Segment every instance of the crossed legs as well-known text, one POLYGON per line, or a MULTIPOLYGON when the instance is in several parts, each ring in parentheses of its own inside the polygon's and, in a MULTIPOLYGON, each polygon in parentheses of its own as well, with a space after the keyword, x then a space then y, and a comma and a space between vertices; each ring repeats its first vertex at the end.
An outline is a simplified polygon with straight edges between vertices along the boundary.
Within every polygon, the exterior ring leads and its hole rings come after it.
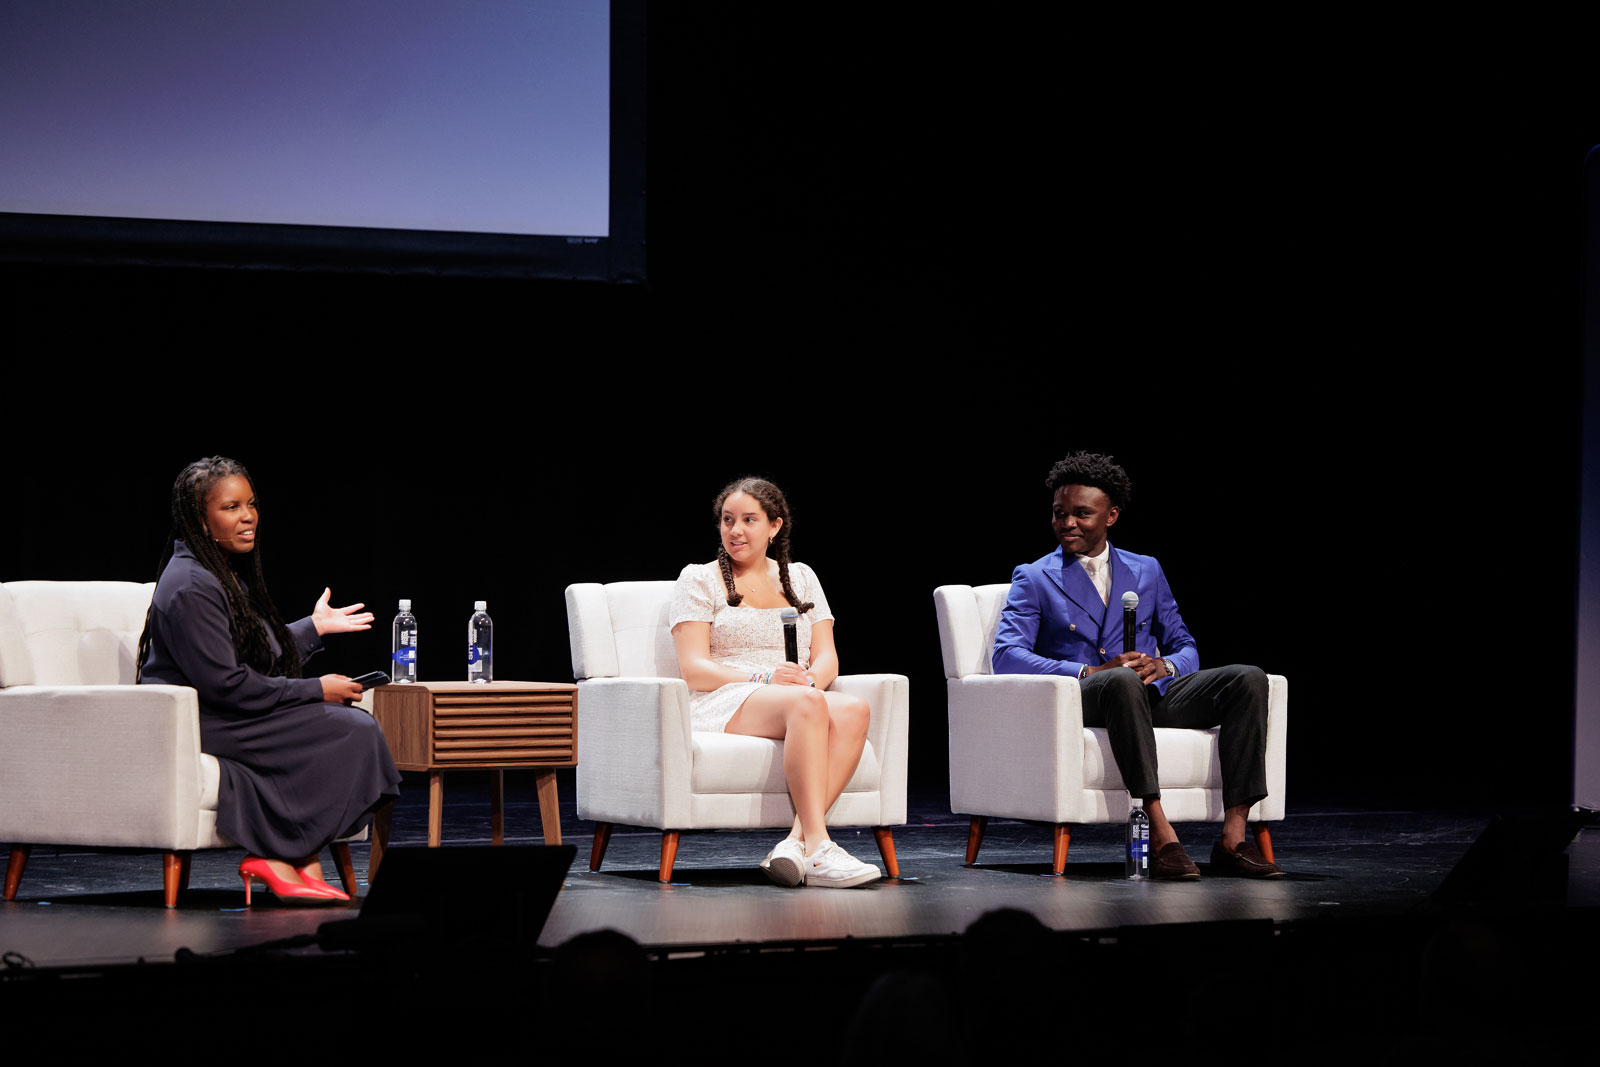
POLYGON ((791 836, 800 837, 808 854, 830 840, 825 823, 826 812, 839 797, 859 763, 864 747, 871 710, 859 697, 821 691, 807 686, 769 685, 752 692, 725 727, 725 732, 784 740, 784 769, 789 791, 797 813, 791 836))

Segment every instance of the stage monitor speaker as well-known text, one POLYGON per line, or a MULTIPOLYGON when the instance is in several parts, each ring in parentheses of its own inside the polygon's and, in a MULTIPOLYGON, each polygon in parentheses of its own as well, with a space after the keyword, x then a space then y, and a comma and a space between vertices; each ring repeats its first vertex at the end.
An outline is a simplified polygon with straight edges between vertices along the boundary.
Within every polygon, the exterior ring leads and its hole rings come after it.
POLYGON ((1538 901, 1561 904, 1566 899, 1567 861, 1565 850, 1585 821, 1583 814, 1572 809, 1539 813, 1495 816, 1426 902, 1431 907, 1454 907, 1479 903, 1528 903, 1538 901))
POLYGON ((535 944, 577 852, 573 845, 550 846, 464 846, 440 848, 398 847, 385 850, 379 874, 372 882, 357 919, 323 925, 318 938, 325 949, 361 949, 398 940, 422 940, 435 945, 483 944, 532 948, 535 944))

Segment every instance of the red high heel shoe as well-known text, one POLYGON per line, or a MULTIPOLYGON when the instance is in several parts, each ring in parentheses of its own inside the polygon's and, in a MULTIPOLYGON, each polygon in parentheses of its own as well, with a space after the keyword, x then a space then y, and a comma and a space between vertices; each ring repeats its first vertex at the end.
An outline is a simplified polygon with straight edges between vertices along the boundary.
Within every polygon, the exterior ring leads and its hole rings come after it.
POLYGON ((332 897, 335 901, 346 902, 351 899, 349 895, 341 889, 322 879, 309 873, 309 864, 303 867, 297 867, 296 872, 300 877, 305 885, 312 887, 332 897))
POLYGON ((248 856, 240 863, 239 872, 244 883, 246 907, 250 905, 251 897, 252 879, 260 879, 279 901, 286 904, 311 905, 336 903, 338 899, 308 884, 288 881, 279 877, 265 859, 254 856, 248 856))

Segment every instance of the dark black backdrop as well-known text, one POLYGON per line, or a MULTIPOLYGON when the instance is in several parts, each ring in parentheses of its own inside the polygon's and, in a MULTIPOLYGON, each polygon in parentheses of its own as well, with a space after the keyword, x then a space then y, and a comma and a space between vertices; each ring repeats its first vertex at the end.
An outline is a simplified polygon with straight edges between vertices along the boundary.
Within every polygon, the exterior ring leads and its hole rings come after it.
POLYGON ((846 671, 898 671, 912 677, 913 781, 936 787, 945 775, 944 696, 931 594, 937 584, 994 582, 1051 547, 1042 479, 1054 457, 1079 446, 1116 453, 1136 482, 1116 544, 1160 556, 1207 664, 1248 661, 1291 676, 1291 804, 1555 804, 1568 800, 1579 363, 1574 332, 1579 160, 1588 144, 1558 117, 1530 112, 1473 71, 1398 52, 1267 57, 1193 48, 1181 33, 1131 49, 1085 25, 906 23, 889 14, 801 25, 789 13, 651 6, 648 286, 620 287, 429 276, 14 263, 4 266, 6 372, 0 442, 0 578, 153 579, 173 474, 192 457, 220 451, 250 465, 263 506, 265 563, 285 613, 307 610, 324 584, 379 611, 378 632, 337 641, 321 667, 354 673, 383 663, 395 598, 409 595, 422 624, 424 674, 453 676, 472 599, 490 601, 501 677, 569 678, 562 591, 568 582, 666 578, 715 551, 709 500, 729 477, 758 472, 784 485, 796 512, 796 549, 827 585, 846 671))

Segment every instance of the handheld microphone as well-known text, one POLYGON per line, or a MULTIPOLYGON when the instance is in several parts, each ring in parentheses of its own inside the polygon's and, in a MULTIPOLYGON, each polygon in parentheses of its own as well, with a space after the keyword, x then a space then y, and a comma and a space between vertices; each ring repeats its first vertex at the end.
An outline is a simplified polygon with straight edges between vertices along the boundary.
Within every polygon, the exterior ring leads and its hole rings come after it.
POLYGON ((1136 613, 1139 600, 1137 593, 1131 590, 1124 593, 1121 598, 1123 609, 1123 653, 1135 651, 1135 640, 1137 624, 1136 619, 1136 613))
POLYGON ((797 628, 798 611, 793 607, 789 606, 782 609, 780 613, 783 629, 786 661, 799 664, 797 628))

